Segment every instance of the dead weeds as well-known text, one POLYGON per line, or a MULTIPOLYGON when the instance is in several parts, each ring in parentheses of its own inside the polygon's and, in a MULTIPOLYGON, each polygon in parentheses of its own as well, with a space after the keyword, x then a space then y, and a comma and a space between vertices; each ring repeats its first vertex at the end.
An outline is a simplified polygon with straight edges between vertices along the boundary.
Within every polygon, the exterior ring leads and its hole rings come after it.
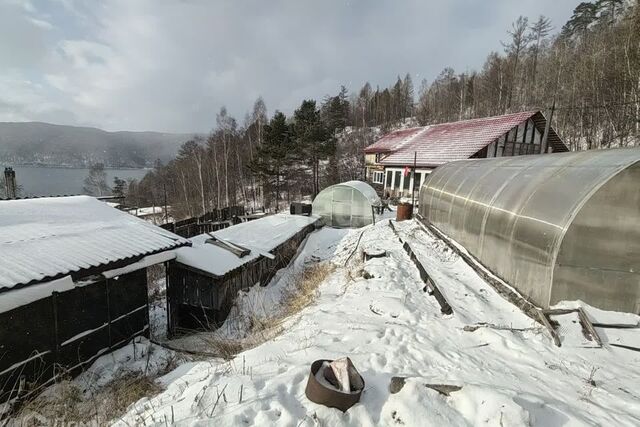
POLYGON ((319 263, 306 268, 302 272, 296 279, 294 286, 285 289, 282 294, 281 307, 282 307, 280 315, 285 318, 298 313, 311 304, 317 298, 318 294, 317 290, 321 283, 335 270, 335 266, 329 263, 319 263))
POLYGON ((285 329, 283 323, 289 318, 299 313, 314 302, 318 295, 318 287, 335 269, 335 265, 328 263, 318 263, 307 267, 292 280, 290 285, 282 291, 279 305, 273 310, 267 310, 264 305, 264 301, 246 301, 242 308, 242 312, 235 315, 237 322, 231 322, 240 325, 241 331, 235 331, 244 335, 242 339, 233 339, 228 336, 216 334, 215 329, 212 333, 200 337, 205 343, 208 351, 226 360, 231 360, 240 352, 253 348, 283 333, 285 329))

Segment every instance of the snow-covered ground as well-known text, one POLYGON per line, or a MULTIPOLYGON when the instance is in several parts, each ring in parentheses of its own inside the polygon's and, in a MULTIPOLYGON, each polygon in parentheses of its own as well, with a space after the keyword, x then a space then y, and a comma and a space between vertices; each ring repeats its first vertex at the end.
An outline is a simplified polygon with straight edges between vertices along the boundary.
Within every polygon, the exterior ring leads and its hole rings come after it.
MULTIPOLYGON (((228 361, 212 358, 184 363, 157 380, 165 391, 130 405, 126 414, 112 421, 118 425, 255 425, 322 426, 343 425, 363 426, 392 425, 418 426, 439 425, 539 426, 574 425, 640 426, 640 353, 607 345, 614 342, 640 347, 640 329, 597 329, 606 346, 598 349, 581 339, 569 318, 562 347, 556 347, 547 331, 503 299, 460 258, 413 221, 395 224, 401 237, 408 241, 453 308, 453 315, 442 315, 436 299, 423 291, 424 283, 386 220, 360 230, 322 229, 311 234, 296 260, 277 275, 268 287, 254 287, 239 299, 238 313, 258 301, 266 313, 276 307, 284 290, 296 283, 297 274, 305 265, 326 260, 335 267, 319 288, 315 302, 282 323, 282 333, 228 361), (332 359, 348 355, 367 383, 360 402, 344 413, 308 401, 304 392, 311 363, 318 359, 332 359), (362 262, 361 249, 380 248, 387 251, 387 257, 362 262), (449 384, 463 387, 446 397, 423 384, 449 384), (388 388, 392 376, 406 376, 405 386, 397 393, 391 394, 388 388)), ((131 346, 99 359, 81 379, 91 375, 112 377, 114 367, 125 372, 129 363, 138 370, 143 362, 131 358, 131 346)), ((584 306, 594 323, 638 324, 640 317, 606 312, 584 306)), ((238 339, 239 327, 229 324, 218 333, 238 339)), ((152 345, 154 358, 161 359, 169 351, 152 345)), ((183 338, 181 345, 194 345, 198 338, 183 338)), ((566 302, 563 306, 576 305, 580 302, 566 302)))

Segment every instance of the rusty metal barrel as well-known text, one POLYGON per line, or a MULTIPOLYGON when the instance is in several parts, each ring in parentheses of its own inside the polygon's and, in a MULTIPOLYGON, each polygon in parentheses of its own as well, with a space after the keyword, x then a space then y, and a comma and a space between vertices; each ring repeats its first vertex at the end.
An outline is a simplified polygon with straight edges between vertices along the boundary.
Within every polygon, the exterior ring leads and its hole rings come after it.
POLYGON ((397 212, 396 219, 397 221, 401 221, 408 220, 412 218, 413 210, 413 205, 410 203, 399 203, 397 207, 397 212))

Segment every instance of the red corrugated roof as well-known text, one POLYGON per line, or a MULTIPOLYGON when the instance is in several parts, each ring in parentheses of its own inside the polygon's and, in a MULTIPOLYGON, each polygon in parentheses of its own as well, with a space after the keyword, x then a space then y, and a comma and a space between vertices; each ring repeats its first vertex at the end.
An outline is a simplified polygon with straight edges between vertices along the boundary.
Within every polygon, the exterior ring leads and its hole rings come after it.
MULTIPOLYGON (((467 159, 514 127, 538 114, 542 115, 537 111, 523 112, 499 116, 446 123, 392 132, 365 149, 365 153, 391 153, 381 159, 380 163, 384 165, 409 165, 414 163, 414 152, 417 153, 417 165, 422 166, 438 166, 445 163, 457 160, 467 159)), ((554 146, 554 151, 566 151, 566 147, 560 142, 560 146, 554 146)))
POLYGON ((375 143, 365 148, 365 153, 382 153, 390 151, 395 151, 403 145, 407 143, 419 133, 426 129, 423 127, 415 127, 391 132, 385 135, 375 143))

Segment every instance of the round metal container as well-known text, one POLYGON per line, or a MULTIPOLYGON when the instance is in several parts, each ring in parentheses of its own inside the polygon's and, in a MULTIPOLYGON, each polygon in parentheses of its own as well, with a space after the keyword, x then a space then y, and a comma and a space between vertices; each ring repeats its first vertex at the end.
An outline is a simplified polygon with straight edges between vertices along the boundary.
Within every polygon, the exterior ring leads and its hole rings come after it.
POLYGON ((317 360, 312 363, 305 393, 307 397, 310 401, 330 407, 337 408, 344 412, 346 411, 360 400, 361 394, 364 387, 364 381, 359 373, 354 368, 355 374, 359 377, 362 382, 362 386, 359 390, 349 393, 340 392, 334 389, 330 389, 321 384, 316 378, 316 374, 323 364, 323 362, 332 362, 332 360, 317 360))
POLYGON ((412 218, 413 209, 413 205, 410 203, 400 203, 397 207, 397 218, 396 216, 397 221, 399 221, 408 220, 412 218))

